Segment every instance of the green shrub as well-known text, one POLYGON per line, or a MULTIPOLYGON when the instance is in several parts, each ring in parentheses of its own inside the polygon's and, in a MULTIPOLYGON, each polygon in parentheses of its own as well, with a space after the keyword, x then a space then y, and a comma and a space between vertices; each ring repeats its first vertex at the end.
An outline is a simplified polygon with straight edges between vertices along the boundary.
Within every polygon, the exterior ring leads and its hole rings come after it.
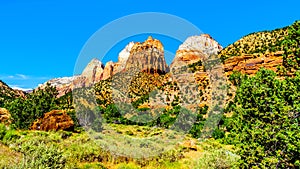
POLYGON ((7 130, 7 131, 2 140, 4 144, 8 144, 12 142, 14 142, 21 137, 20 136, 17 132, 18 131, 12 130, 7 130))
POLYGON ((0 123, 0 142, 6 134, 7 130, 6 126, 4 124, 0 123))
POLYGON ((74 129, 78 129, 80 126, 80 124, 78 118, 77 118, 75 110, 71 110, 73 111, 69 111, 66 113, 70 116, 74 123, 74 129))
POLYGON ((198 169, 207 168, 221 169, 232 168, 238 168, 236 163, 239 158, 238 156, 234 154, 229 151, 225 150, 221 149, 223 150, 213 150, 212 152, 208 152, 204 154, 204 157, 199 159, 195 168, 200 168, 198 169))
POLYGON ((133 163, 125 163, 127 164, 123 163, 118 165, 118 169, 139 169, 142 168, 133 163))
POLYGON ((24 158, 22 162, 21 163, 20 168, 40 168, 47 169, 58 168, 56 169, 64 168, 66 161, 62 154, 62 151, 56 146, 52 144, 50 145, 46 145, 45 143, 41 142, 42 143, 37 143, 34 141, 30 141, 22 144, 20 150, 24 154, 24 158))
POLYGON ((83 164, 85 165, 79 168, 86 169, 96 169, 94 168, 99 169, 106 169, 106 167, 105 167, 100 163, 91 163, 87 164, 83 164))
POLYGON ((112 104, 108 105, 104 112, 104 117, 107 121, 107 122, 111 123, 115 121, 120 119, 122 116, 120 112, 115 104, 112 104))
POLYGON ((225 134, 225 132, 224 131, 219 129, 218 127, 217 129, 215 129, 212 135, 213 138, 216 139, 224 138, 225 134))

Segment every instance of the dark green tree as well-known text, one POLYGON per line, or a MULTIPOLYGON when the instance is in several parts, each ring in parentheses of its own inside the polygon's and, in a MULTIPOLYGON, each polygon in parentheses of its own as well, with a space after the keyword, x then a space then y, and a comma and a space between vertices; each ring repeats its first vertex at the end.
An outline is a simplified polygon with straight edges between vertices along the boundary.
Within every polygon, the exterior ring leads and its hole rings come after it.
POLYGON ((231 81, 239 82, 234 101, 230 103, 225 112, 233 112, 233 116, 225 120, 224 124, 227 130, 230 134, 224 138, 225 142, 236 145, 239 150, 241 168, 300 168, 300 129, 299 125, 300 117, 299 113, 300 107, 300 74, 297 72, 295 77, 282 80, 277 79, 276 75, 273 71, 262 69, 253 77, 233 75, 231 81))
POLYGON ((7 108, 11 114, 12 120, 12 126, 16 128, 23 129, 27 129, 32 125, 33 121, 41 117, 46 113, 50 111, 58 108, 58 102, 56 96, 57 98, 58 93, 55 87, 50 86, 48 83, 44 89, 38 89, 29 94, 28 94, 26 98, 18 98, 11 102, 5 104, 5 108, 7 108))

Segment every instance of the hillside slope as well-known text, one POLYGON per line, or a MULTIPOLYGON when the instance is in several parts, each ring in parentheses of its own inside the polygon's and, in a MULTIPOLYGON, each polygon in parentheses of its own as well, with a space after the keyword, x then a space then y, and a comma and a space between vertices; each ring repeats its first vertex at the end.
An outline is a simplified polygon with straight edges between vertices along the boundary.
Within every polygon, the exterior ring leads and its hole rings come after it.
POLYGON ((7 100, 9 100, 16 97, 25 97, 25 93, 24 92, 19 90, 15 90, 9 87, 7 84, 0 80, 0 107, 3 106, 4 102, 7 100))
POLYGON ((278 74, 291 76, 299 67, 300 63, 300 46, 299 48, 300 40, 300 21, 296 21, 291 25, 283 28, 277 29, 270 31, 264 31, 250 34, 244 37, 225 48, 219 53, 219 57, 223 61, 224 65, 225 72, 229 75, 234 71, 239 71, 243 73, 250 74, 254 74, 262 67, 278 72, 278 74))

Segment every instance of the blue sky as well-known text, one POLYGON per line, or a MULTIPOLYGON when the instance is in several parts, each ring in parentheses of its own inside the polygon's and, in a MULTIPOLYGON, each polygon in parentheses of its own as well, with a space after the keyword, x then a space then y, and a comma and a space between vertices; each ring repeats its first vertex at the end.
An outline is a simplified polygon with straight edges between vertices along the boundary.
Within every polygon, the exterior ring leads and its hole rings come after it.
MULTIPOLYGON (((33 88, 51 78, 67 76, 72 76, 77 58, 82 48, 88 39, 99 29, 110 22, 121 17, 135 13, 146 12, 159 12, 172 14, 185 19, 194 24, 204 32, 209 34, 220 43, 224 47, 245 35, 253 32, 278 28, 291 24, 296 20, 300 20, 300 13, 299 11, 300 1, 296 0, 274 1, 261 1, 256 0, 248 1, 192 1, 188 0, 184 1, 163 1, 159 0, 143 1, 139 0, 121 1, 109 0, 111 1, 88 0, 84 1, 80 0, 29 0, 1 0, 0 5, 0 79, 12 86, 17 86, 23 88, 33 88)), ((145 36, 139 36, 135 38, 130 38, 119 43, 109 53, 108 59, 116 60, 117 54, 128 42, 133 40, 138 41, 144 40, 145 36)), ((167 49, 175 53, 179 43, 171 40, 166 39, 162 41, 167 49)))

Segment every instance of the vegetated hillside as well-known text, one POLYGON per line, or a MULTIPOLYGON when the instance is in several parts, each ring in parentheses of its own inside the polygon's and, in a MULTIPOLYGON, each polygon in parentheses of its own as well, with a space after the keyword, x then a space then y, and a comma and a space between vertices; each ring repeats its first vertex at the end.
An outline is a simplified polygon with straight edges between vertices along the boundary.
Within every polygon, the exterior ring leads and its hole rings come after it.
POLYGON ((297 21, 290 26, 272 31, 255 33, 247 36, 229 46, 220 52, 219 56, 223 59, 225 71, 229 78, 231 86, 236 89, 233 100, 229 101, 225 110, 225 115, 218 126, 220 126, 217 137, 222 138, 223 143, 235 145, 238 150, 238 155, 241 157, 238 164, 241 168, 300 168, 300 128, 299 101, 300 86, 299 79, 300 71, 299 67, 300 59, 300 21, 297 21))
POLYGON ((255 33, 250 34, 244 37, 230 45, 224 49, 219 53, 219 56, 225 65, 225 71, 243 70, 247 74, 255 74, 260 67, 265 67, 268 69, 274 70, 282 75, 287 74, 291 75, 299 68, 300 62, 300 49, 299 45, 300 37, 299 38, 300 32, 299 28, 300 26, 300 21, 295 21, 292 25, 282 28, 270 31, 266 31, 255 33), (284 69, 277 67, 283 65, 284 69))
POLYGON ((283 46, 281 44, 282 42, 288 34, 288 27, 283 28, 270 31, 264 31, 260 32, 252 33, 243 37, 237 41, 223 49, 219 54, 220 58, 224 60, 233 56, 240 56, 243 54, 264 54, 283 50, 283 46))
POLYGON ((18 90, 14 90, 7 85, 7 84, 0 80, 0 107, 2 107, 5 101, 11 100, 11 99, 22 96, 23 97, 25 96, 24 92, 18 90))
MULTIPOLYGON (((147 94, 152 91, 156 88, 162 85, 163 79, 164 79, 164 75, 146 73, 144 72, 137 72, 133 74, 132 73, 134 72, 130 71, 124 71, 126 72, 121 72, 106 80, 103 80, 95 84, 95 90, 98 104, 101 106, 106 107, 106 105, 113 103, 112 98, 112 88, 113 88, 125 94, 132 102, 137 100, 141 97, 147 94)), ((116 99, 118 98, 113 98, 116 99)))

